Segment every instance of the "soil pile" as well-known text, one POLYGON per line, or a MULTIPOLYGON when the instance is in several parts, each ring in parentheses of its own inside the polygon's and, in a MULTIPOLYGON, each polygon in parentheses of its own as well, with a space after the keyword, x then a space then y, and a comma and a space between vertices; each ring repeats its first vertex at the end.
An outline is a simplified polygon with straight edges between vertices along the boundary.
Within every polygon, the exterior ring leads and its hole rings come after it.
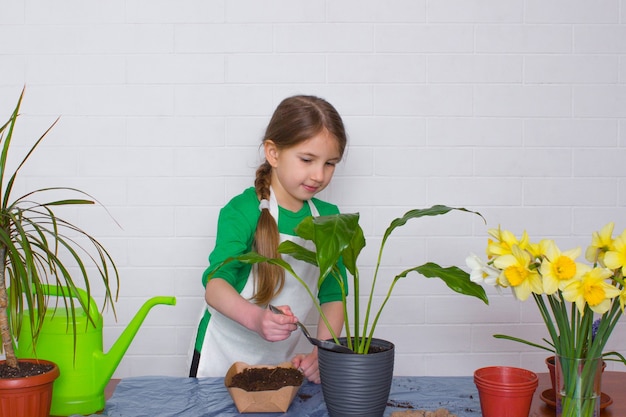
POLYGON ((296 369, 292 368, 277 367, 275 368, 249 368, 245 369, 240 373, 234 375, 228 387, 233 387, 240 388, 246 391, 258 391, 277 390, 286 386, 300 386, 303 381, 303 374, 296 369))
POLYGON ((0 379, 9 378, 13 378, 28 377, 43 374, 53 369, 53 366, 48 364, 40 364, 28 362, 19 362, 19 369, 15 369, 5 364, 7 363, 0 364, 0 379))

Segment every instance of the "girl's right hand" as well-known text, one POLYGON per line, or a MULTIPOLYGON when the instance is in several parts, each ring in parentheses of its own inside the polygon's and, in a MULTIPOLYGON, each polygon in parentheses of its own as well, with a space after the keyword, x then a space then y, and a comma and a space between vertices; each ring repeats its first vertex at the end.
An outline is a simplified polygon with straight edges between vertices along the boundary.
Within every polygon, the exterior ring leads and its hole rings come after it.
POLYGON ((256 332, 264 339, 272 342, 281 341, 287 339, 297 328, 296 324, 298 320, 293 314, 289 306, 277 306, 284 314, 276 314, 267 309, 260 309, 261 313, 259 314, 257 328, 256 332))
POLYGON ((291 333, 296 329, 297 318, 293 314, 289 306, 284 305, 279 307, 285 314, 284 315, 272 313, 269 309, 261 307, 243 298, 225 279, 213 278, 207 284, 205 294, 205 299, 208 304, 227 317, 248 329, 257 333, 264 339, 270 341, 280 341, 288 338, 291 333))

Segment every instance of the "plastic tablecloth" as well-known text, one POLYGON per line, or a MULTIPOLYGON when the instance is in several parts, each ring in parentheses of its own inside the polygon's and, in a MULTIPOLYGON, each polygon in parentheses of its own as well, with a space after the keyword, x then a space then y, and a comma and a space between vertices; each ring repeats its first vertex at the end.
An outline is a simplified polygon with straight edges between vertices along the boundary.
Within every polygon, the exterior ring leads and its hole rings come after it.
MULTIPOLYGON (((217 417, 242 416, 237 410, 225 386, 222 378, 195 378, 150 376, 125 378, 118 384, 112 397, 107 402, 103 413, 92 416, 121 417, 217 417)), ((391 391, 384 417, 389 416, 393 411, 422 410, 433 411, 440 408, 445 408, 460 417, 481 417, 479 397, 472 377, 394 377, 391 391)), ((264 413, 244 414, 256 417, 296 416, 301 417, 327 417, 328 413, 323 398, 321 386, 305 381, 286 413, 264 413)))

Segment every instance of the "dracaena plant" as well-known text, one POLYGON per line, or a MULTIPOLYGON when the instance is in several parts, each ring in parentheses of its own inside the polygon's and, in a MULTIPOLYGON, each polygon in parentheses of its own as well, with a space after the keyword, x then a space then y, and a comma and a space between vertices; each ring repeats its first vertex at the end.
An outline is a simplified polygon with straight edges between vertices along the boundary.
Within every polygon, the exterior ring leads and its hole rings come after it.
POLYGON ((62 305, 67 311, 69 328, 76 336, 75 317, 78 307, 88 313, 90 309, 79 299, 72 296, 71 292, 78 287, 84 288, 89 295, 91 275, 96 276, 102 282, 104 289, 103 307, 116 299, 119 280, 118 271, 109 253, 98 241, 79 227, 56 215, 54 210, 61 206, 91 205, 96 202, 85 192, 70 187, 55 187, 36 189, 16 198, 12 196, 18 173, 54 125, 56 121, 37 139, 13 172, 8 172, 9 153, 24 93, 23 89, 16 106, 8 121, 0 127, 0 332, 7 365, 13 368, 19 368, 14 348, 20 334, 20 329, 24 320, 29 320, 32 340, 35 346, 47 309, 62 305), (44 285, 54 285, 68 289, 58 291, 57 302, 49 307, 47 294, 44 290, 44 285), (55 198, 60 193, 67 193, 70 197, 61 199, 55 198), (88 266, 94 267, 94 272, 88 274, 88 266), (43 198, 44 202, 37 201, 43 198))
MULTIPOLYGON (((481 215, 463 208, 454 208, 441 205, 436 205, 429 208, 409 210, 403 217, 393 220, 384 233, 378 254, 366 306, 361 308, 361 279, 358 266, 358 258, 366 243, 363 231, 359 224, 359 213, 352 213, 306 218, 295 229, 296 235, 314 243, 315 250, 310 250, 291 241, 282 242, 278 249, 279 253, 291 256, 296 259, 319 267, 318 289, 325 279, 335 279, 341 288, 348 347, 356 353, 368 354, 370 344, 383 309, 390 300, 394 287, 399 280, 414 272, 428 278, 441 278, 449 288, 458 293, 475 297, 488 304, 488 299, 484 290, 481 286, 471 281, 468 273, 455 266, 446 267, 430 262, 404 270, 395 276, 381 305, 376 310, 373 301, 374 291, 376 287, 385 245, 394 230, 406 224, 409 220, 426 216, 443 215, 452 211, 459 211, 481 215), (348 290, 337 266, 341 259, 352 279, 348 290), (352 294, 353 314, 352 324, 348 321, 348 294, 352 294)), ((281 266, 304 286, 337 344, 338 336, 334 333, 313 292, 295 272, 289 263, 280 258, 265 258, 254 251, 226 260, 222 264, 234 261, 253 264, 265 262, 281 266)), ((208 278, 214 277, 221 264, 208 278)))

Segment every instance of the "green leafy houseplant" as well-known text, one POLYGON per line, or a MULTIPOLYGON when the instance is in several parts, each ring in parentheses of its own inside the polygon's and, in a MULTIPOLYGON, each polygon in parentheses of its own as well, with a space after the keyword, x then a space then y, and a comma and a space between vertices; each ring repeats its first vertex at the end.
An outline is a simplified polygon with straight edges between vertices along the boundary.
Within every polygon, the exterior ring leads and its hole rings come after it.
MULTIPOLYGON (((313 242, 316 251, 312 251, 290 241, 282 242, 278 249, 279 253, 291 256, 299 260, 319 267, 318 289, 325 279, 335 279, 341 288, 348 347, 356 353, 364 354, 368 353, 375 329, 384 308, 391 297, 395 284, 412 272, 416 272, 428 278, 441 278, 449 288, 458 293, 475 297, 488 304, 488 299, 483 288, 470 280, 469 274, 457 267, 443 267, 431 262, 404 270, 395 276, 380 307, 374 312, 373 297, 385 245, 394 230, 406 224, 409 220, 425 216, 443 215, 451 211, 461 211, 481 215, 463 208, 454 208, 441 205, 436 205, 429 208, 411 210, 402 217, 392 221, 385 232, 379 250, 367 304, 363 310, 364 318, 361 322, 361 280, 357 263, 358 258, 366 243, 363 231, 360 226, 358 213, 339 214, 330 216, 308 217, 299 224, 295 231, 298 236, 313 242), (349 324, 348 303, 348 289, 337 267, 337 263, 341 258, 352 279, 350 287, 354 307, 353 324, 349 324)), ((265 258, 254 251, 240 256, 225 260, 222 264, 234 261, 253 264, 265 262, 281 266, 304 286, 337 344, 338 336, 334 333, 313 292, 294 271, 289 263, 279 258, 265 258)), ((214 277, 219 267, 208 278, 214 277)))
MULTIPOLYGON (((90 205, 95 203, 85 192, 73 188, 63 187, 42 188, 28 192, 13 200, 12 192, 17 179, 17 174, 54 125, 56 121, 38 138, 12 173, 7 172, 9 163, 8 156, 24 93, 24 89, 11 116, 0 128, 0 263, 0 333, 6 358, 6 365, 19 370, 19 364, 14 350, 23 321, 29 320, 34 346, 47 310, 56 306, 48 306, 48 297, 43 290, 43 285, 54 285, 72 290, 83 286, 89 294, 91 286, 88 266, 94 266, 98 277, 102 281, 105 293, 103 307, 114 302, 117 297, 119 278, 117 269, 109 253, 97 240, 77 226, 57 216, 53 210, 61 206, 90 205), (53 198, 60 192, 68 192, 73 198, 57 199, 53 198), (36 197, 51 195, 53 199, 46 202, 35 202, 36 197), (73 276, 70 272, 72 268, 76 271, 73 276), (88 247, 92 249, 93 254, 87 251, 88 247)), ((88 313, 89 307, 69 294, 60 291, 56 304, 61 305, 67 310, 68 326, 76 334, 75 315, 79 307, 88 313)))

